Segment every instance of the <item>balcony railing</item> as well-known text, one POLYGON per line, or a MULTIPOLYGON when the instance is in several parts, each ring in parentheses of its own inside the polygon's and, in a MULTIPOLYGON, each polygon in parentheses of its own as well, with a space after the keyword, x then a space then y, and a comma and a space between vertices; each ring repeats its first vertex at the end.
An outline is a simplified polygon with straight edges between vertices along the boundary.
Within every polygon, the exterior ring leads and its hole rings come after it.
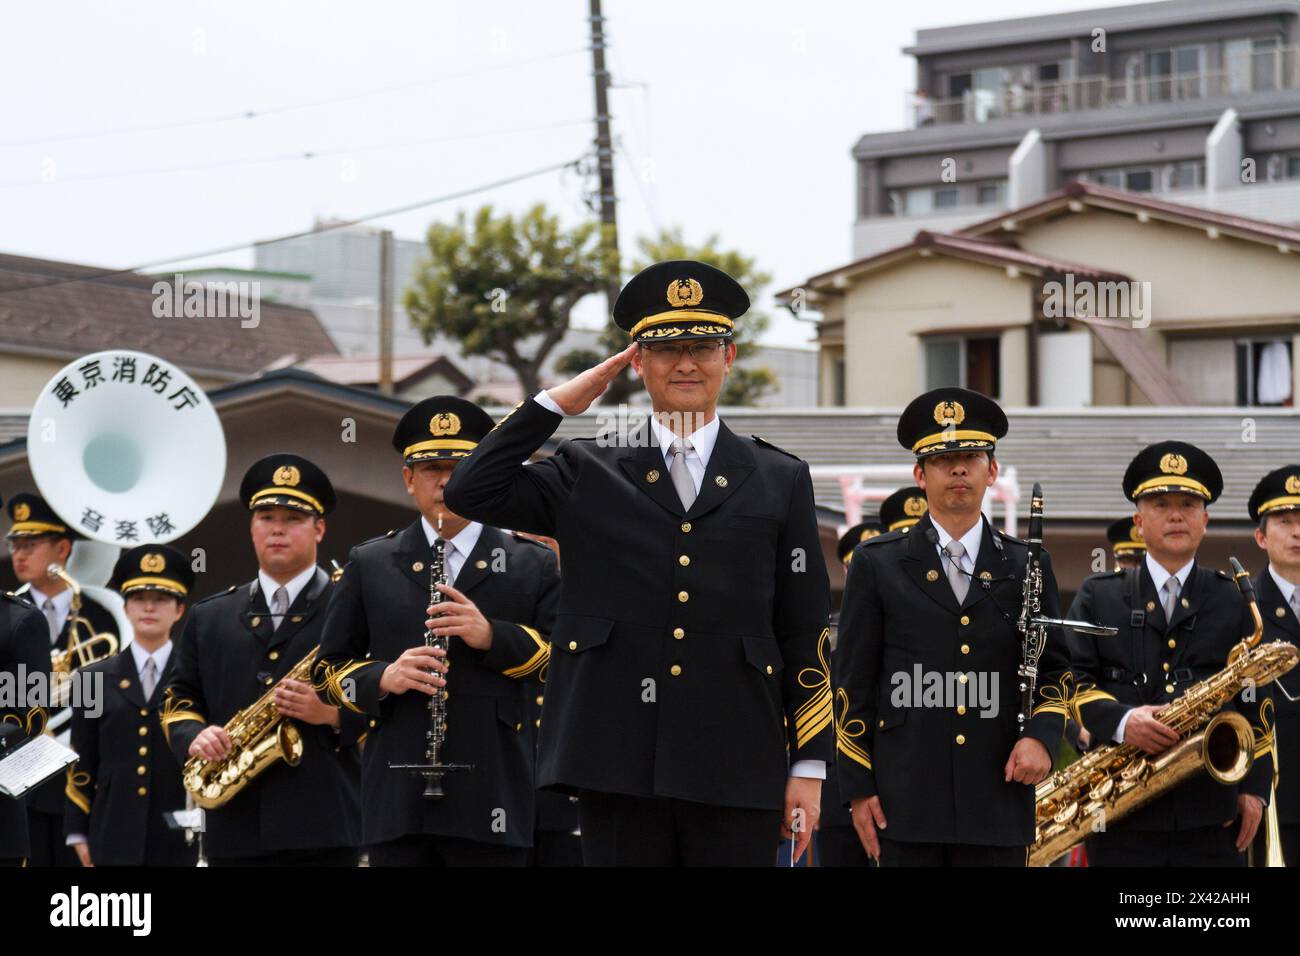
POLYGON ((1229 58, 1228 68, 1218 71, 1200 71, 1144 76, 1134 74, 1117 79, 1104 76, 1085 77, 1059 82, 1030 84, 1008 83, 997 89, 972 89, 957 98, 933 99, 920 92, 907 94, 906 110, 909 128, 938 124, 979 123, 1008 117, 1041 116, 1096 109, 1168 102, 1188 102, 1236 96, 1263 91, 1300 89, 1300 47, 1280 47, 1229 58))

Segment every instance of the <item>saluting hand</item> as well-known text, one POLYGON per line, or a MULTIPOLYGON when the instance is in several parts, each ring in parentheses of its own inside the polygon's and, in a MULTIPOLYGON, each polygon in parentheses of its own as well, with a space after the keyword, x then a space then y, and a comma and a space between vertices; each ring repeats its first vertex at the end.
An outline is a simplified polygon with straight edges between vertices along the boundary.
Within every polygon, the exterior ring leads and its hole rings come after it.
POLYGON ((1042 742, 1032 737, 1022 737, 1015 745, 1004 768, 1005 783, 1013 781, 1032 786, 1042 781, 1051 772, 1051 759, 1050 754, 1042 742))
POLYGON ((630 361, 637 348, 636 342, 627 348, 560 385, 547 389, 548 396, 568 415, 577 414, 586 410, 607 388, 610 383, 630 361))
POLYGON ((380 680, 380 693, 402 694, 409 690, 415 690, 430 696, 446 684, 446 680, 437 674, 446 673, 448 667, 445 661, 446 649, 420 645, 406 650, 394 661, 385 668, 380 680))
POLYGON ((425 624, 436 636, 457 636, 467 645, 481 651, 489 649, 492 643, 492 625, 471 600, 450 585, 439 584, 438 589, 445 597, 444 601, 429 606, 427 610, 430 615, 425 624))

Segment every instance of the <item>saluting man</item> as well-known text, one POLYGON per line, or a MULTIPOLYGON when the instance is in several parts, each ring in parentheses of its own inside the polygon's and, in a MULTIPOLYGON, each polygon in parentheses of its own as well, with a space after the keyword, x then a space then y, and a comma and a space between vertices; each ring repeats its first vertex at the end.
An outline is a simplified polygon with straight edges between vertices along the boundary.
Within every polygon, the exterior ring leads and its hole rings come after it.
MULTIPOLYGON (((1069 616, 1119 628, 1116 638, 1071 634, 1072 662, 1077 685, 1072 708, 1091 735, 1091 748, 1112 742, 1131 744, 1150 756, 1162 753, 1178 741, 1178 733, 1160 720, 1161 711, 1194 684, 1224 668, 1229 650, 1253 630, 1253 620, 1237 586, 1226 572, 1201 566, 1195 556, 1209 524, 1208 506, 1218 498, 1224 484, 1219 468, 1208 453, 1183 441, 1166 441, 1147 446, 1132 460, 1123 477, 1123 493, 1135 506, 1134 522, 1147 548, 1138 568, 1092 575, 1082 583, 1069 616)), ((1264 746, 1248 776, 1236 785, 1224 785, 1202 772, 1091 837, 1087 844, 1089 866, 1239 866, 1260 822, 1272 774, 1272 762, 1264 746)), ((1255 725, 1271 710, 1270 689, 1262 686, 1234 698, 1234 706, 1255 725)))
POLYGON ((187 557, 168 545, 149 544, 130 549, 119 558, 110 583, 124 598, 125 612, 133 628, 133 641, 115 656, 88 666, 84 672, 101 674, 105 691, 101 711, 93 715, 82 708, 74 708, 70 741, 79 758, 66 772, 65 831, 83 866, 194 866, 198 845, 187 845, 183 831, 167 826, 165 814, 186 808, 186 792, 181 781, 181 767, 166 743, 160 719, 164 689, 174 671, 172 629, 182 618, 195 577, 187 557))
POLYGON ((253 463, 241 481, 239 497, 251 513, 250 532, 259 567, 257 579, 195 603, 186 619, 162 720, 172 751, 182 765, 193 756, 216 762, 230 757, 233 743, 224 725, 274 687, 274 707, 300 731, 304 752, 297 767, 277 760, 221 807, 205 811, 205 848, 211 866, 344 866, 356 864, 360 839, 358 742, 365 735, 365 721, 355 714, 321 702, 309 682, 285 676, 320 643, 326 608, 334 583, 317 562, 317 548, 326 531, 325 517, 337 502, 331 481, 317 465, 296 454, 276 453, 253 463))
MULTIPOLYGON (((857 545, 849 566, 835 658, 837 748, 841 799, 850 804, 853 821, 866 851, 883 866, 1023 866, 1035 833, 1034 786, 1048 774, 1063 733, 1066 709, 1062 682, 1069 667, 1063 639, 1052 629, 1039 664, 1035 704, 1022 733, 1018 725, 1021 640, 1017 627, 1028 548, 1026 543, 996 530, 982 515, 981 502, 999 474, 994 445, 1008 431, 1005 415, 993 400, 963 388, 940 388, 918 397, 904 409, 897 428, 899 443, 917 457, 913 473, 926 501, 912 504, 913 490, 900 492, 905 520, 917 520, 857 545)), ((1059 617, 1058 594, 1048 554, 1042 551, 1044 614, 1059 617)))
POLYGON ((448 507, 442 496, 449 479, 493 425, 492 419, 475 404, 453 396, 436 396, 417 403, 399 421, 392 442, 402 461, 402 478, 420 514, 408 527, 354 547, 328 614, 315 681, 326 699, 370 721, 363 766, 363 824, 372 866, 523 866, 533 841, 535 816, 535 726, 527 702, 538 694, 550 654, 549 640, 559 591, 558 559, 546 546, 467 519, 448 507), (390 769, 390 764, 424 765, 431 694, 443 694, 446 705, 446 739, 438 760, 473 767, 444 777, 442 799, 423 798, 424 779, 409 771, 390 769), (444 600, 430 607, 431 572, 440 552, 448 584, 437 585, 444 600), (450 638, 448 653, 424 645, 425 625, 450 638))
POLYGON ((447 502, 457 513, 558 539, 565 569, 540 728, 539 784, 579 795, 584 862, 590 865, 772 865, 780 836, 795 833, 800 856, 818 822, 821 786, 830 749, 829 592, 807 464, 759 439, 740 439, 717 416, 718 395, 735 358, 734 323, 750 307, 746 293, 730 276, 701 262, 678 260, 651 265, 628 282, 614 306, 614 320, 633 337, 632 346, 573 379, 525 400, 484 439, 447 485, 447 502), (584 412, 629 362, 645 383, 654 413, 630 435, 563 442, 551 458, 523 465, 568 415, 584 412))
MULTIPOLYGON (((1268 555, 1268 565, 1255 579, 1254 586, 1264 625, 1264 641, 1282 640, 1300 645, 1300 464, 1292 464, 1272 471, 1260 480, 1249 500, 1249 514, 1256 523, 1255 541, 1268 555)), ((1278 755, 1275 800, 1283 854, 1287 867, 1300 866, 1300 681, 1295 672, 1278 678, 1272 696, 1276 716, 1271 727, 1260 725, 1274 734, 1272 753, 1278 755)))
MULTIPOLYGON (((50 564, 66 565, 78 536, 40 495, 25 492, 13 495, 8 507, 12 525, 7 535, 15 575, 22 584, 16 593, 32 602, 47 621, 49 651, 66 649, 72 636, 73 624, 71 613, 72 590, 62 579, 47 574, 50 564)), ((65 840, 63 832, 64 800, 64 778, 58 775, 27 795, 31 852, 29 866, 78 866, 78 859, 65 840)), ((117 636, 118 626, 112 615, 90 596, 82 595, 80 616, 87 620, 96 634, 105 633, 117 636)))

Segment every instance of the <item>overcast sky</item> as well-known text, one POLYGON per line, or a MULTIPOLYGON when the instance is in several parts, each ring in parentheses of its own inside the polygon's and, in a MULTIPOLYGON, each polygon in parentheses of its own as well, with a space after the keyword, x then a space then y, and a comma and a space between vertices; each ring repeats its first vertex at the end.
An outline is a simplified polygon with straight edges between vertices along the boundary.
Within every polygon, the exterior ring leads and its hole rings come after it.
MULTIPOLYGON (((105 266, 126 267, 307 229, 315 217, 353 217, 467 189, 578 157, 591 147, 593 113, 586 0, 379 2, 52 2, 6 5, 0 58, 0 251, 105 266)), ((606 0, 615 135, 621 148, 616 172, 620 231, 625 254, 639 235, 677 224, 696 242, 711 234, 755 257, 775 278, 769 293, 848 260, 853 212, 852 144, 859 134, 902 127, 906 92, 914 86, 914 61, 900 52, 921 28, 1104 6, 1071 0, 922 0, 912 3, 733 0, 606 0)), ((572 222, 588 214, 582 200, 590 185, 574 174, 553 173, 379 222, 403 237, 421 238, 428 223, 487 202, 517 212, 540 200, 572 222)), ((769 340, 785 344, 807 342, 808 326, 778 314, 769 340)), ((201 259, 203 265, 252 265, 251 252, 201 259)), ((588 322, 602 312, 598 299, 582 310, 588 322)))

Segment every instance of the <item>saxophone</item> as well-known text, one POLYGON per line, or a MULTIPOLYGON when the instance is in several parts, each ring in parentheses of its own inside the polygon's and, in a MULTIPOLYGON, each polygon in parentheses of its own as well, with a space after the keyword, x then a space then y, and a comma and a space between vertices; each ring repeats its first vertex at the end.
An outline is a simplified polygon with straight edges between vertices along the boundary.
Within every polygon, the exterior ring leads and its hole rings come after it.
MULTIPOLYGON (((183 769, 183 783, 196 805, 206 810, 223 806, 275 761, 282 759, 291 767, 300 763, 304 750, 301 733, 294 723, 283 718, 273 701, 273 687, 253 704, 237 713, 224 727, 231 741, 231 751, 224 760, 212 762, 197 756, 187 759, 183 769)), ((312 669, 319 646, 316 646, 283 678, 310 683, 312 669)))
POLYGON ((1254 632, 1231 649, 1224 669, 1194 685, 1162 711, 1159 720, 1179 732, 1180 741, 1160 755, 1149 756, 1131 744, 1112 744, 1100 747, 1040 783, 1036 789, 1036 839, 1030 850, 1028 866, 1046 866, 1091 834, 1155 799, 1203 769, 1220 783, 1233 784, 1245 777, 1254 761, 1254 735, 1248 720, 1237 712, 1222 710, 1248 683, 1260 688, 1291 670, 1300 660, 1300 649, 1282 640, 1260 645, 1263 625, 1249 577, 1236 558, 1230 558, 1235 581, 1248 603, 1254 623, 1254 632))

